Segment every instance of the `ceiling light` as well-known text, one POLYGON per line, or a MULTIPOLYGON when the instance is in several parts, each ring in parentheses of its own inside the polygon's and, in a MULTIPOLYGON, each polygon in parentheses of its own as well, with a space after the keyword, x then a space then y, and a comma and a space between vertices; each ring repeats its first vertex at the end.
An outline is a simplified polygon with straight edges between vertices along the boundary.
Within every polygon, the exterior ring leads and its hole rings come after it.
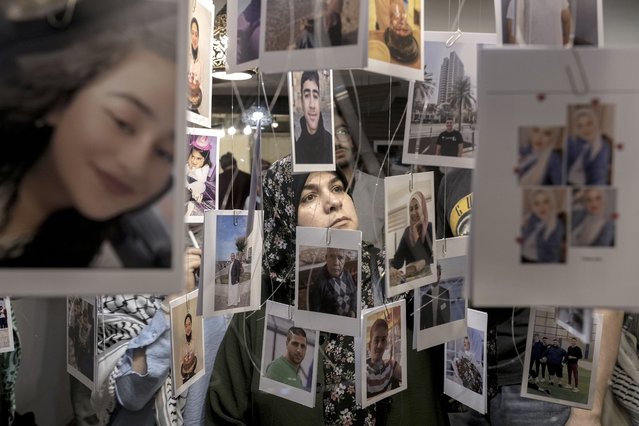
POLYGON ((250 126, 248 125, 246 125, 243 130, 244 135, 251 135, 252 131, 250 126))

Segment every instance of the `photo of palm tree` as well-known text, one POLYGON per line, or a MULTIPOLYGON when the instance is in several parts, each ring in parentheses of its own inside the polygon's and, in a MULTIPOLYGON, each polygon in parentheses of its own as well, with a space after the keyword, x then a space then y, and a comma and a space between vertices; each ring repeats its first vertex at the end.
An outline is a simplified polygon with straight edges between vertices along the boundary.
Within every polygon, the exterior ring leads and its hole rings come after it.
POLYGON ((494 44, 494 36, 482 34, 465 34, 449 48, 445 45, 450 33, 426 32, 424 47, 425 64, 423 81, 417 81, 411 84, 404 140, 404 163, 461 167, 473 167, 474 157, 477 146, 477 47, 481 44, 494 44))

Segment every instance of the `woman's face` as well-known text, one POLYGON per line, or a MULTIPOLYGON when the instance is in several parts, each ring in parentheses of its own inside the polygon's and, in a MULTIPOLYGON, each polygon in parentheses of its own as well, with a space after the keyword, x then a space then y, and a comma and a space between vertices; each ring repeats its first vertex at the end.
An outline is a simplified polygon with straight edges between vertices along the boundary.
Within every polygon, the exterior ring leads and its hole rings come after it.
POLYGON ((535 127, 532 131, 531 140, 531 144, 534 150, 542 150, 550 146, 552 141, 552 129, 546 128, 535 127))
POLYGON ((423 221, 427 221, 427 216, 427 212, 422 212, 421 205, 417 197, 412 197, 409 203, 409 217, 411 225, 415 225, 423 221), (423 220, 423 215, 424 217, 426 220, 423 220))
POLYGON ((53 128, 50 150, 53 171, 62 191, 68 198, 68 202, 85 216, 93 220, 104 221, 143 205, 165 188, 170 178, 173 160, 174 114, 175 99, 174 94, 175 64, 153 53, 140 50, 127 55, 121 62, 103 73, 77 92, 69 103, 50 112, 46 118, 53 128))
POLYGON ((302 191, 298 208, 298 226, 320 227, 356 230, 358 229, 358 218, 351 197, 347 194, 343 183, 334 172, 312 172, 308 177, 302 191))
POLYGON ((470 349, 470 343, 468 337, 465 337, 463 341, 463 347, 464 351, 469 351, 470 349))
POLYGON ((381 361, 386 350, 388 345, 388 331, 383 327, 376 327, 371 334, 371 339, 369 343, 369 349, 372 361, 377 362, 381 361))
POLYGON ((588 214, 595 215, 601 215, 603 212, 604 204, 603 195, 602 191, 598 190, 588 190, 585 195, 585 206, 588 214))
POLYGON ((190 29, 191 37, 191 47, 192 49, 196 49, 198 48, 199 40, 199 31, 198 26, 194 21, 191 25, 191 31, 190 29))
POLYGON ((187 317, 184 324, 185 326, 185 334, 186 336, 190 336, 192 332, 192 322, 191 318, 187 317))
POLYGON ((188 165, 190 169, 198 169, 203 167, 205 161, 205 157, 198 151, 196 149, 192 149, 188 160, 188 165))
POLYGON ((544 220, 548 219, 550 217, 551 207, 550 197, 544 192, 537 192, 533 198, 533 202, 532 209, 534 214, 541 219, 544 220))
POLYGON ((589 114, 584 113, 579 115, 576 120, 576 132, 577 136, 585 140, 589 141, 593 141, 596 137, 597 132, 596 125, 592 116, 589 114))

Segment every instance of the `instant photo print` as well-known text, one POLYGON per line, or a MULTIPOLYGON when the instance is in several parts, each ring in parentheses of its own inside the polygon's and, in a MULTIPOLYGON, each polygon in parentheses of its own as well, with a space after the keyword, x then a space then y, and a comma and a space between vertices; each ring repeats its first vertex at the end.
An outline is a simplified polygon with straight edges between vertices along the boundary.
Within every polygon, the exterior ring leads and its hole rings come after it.
POLYGON ((596 390, 596 372, 599 361, 600 343, 602 328, 602 317, 598 314, 594 314, 592 331, 585 343, 580 341, 557 323, 556 310, 552 308, 531 308, 524 366, 530 366, 528 371, 524 368, 522 379, 521 396, 523 397, 586 409, 592 409, 596 390), (547 344, 544 348, 544 338, 547 344))
POLYGON ((185 223, 203 223, 205 211, 217 209, 218 168, 219 146, 221 135, 220 131, 200 128, 187 128, 187 145, 185 175, 186 200, 185 207, 185 223))
POLYGON ((212 45, 215 7, 212 0, 191 0, 189 4, 187 36, 188 34, 187 63, 187 120, 191 122, 207 128, 211 128, 211 118, 212 98, 211 94, 212 78, 212 69, 210 49, 212 45))
POLYGON ((214 211, 205 212, 204 235, 203 270, 201 271, 203 300, 203 316, 208 316, 249 311, 259 309, 261 293, 262 258, 262 211, 255 210, 251 232, 247 236, 248 224, 248 211, 214 211))
POLYGON ((356 231, 321 228, 297 227, 296 238, 296 308, 294 318, 296 325, 307 328, 321 324, 322 331, 358 336, 360 331, 361 293, 361 231, 356 231))
POLYGON ((476 151, 478 147, 477 106, 477 45, 495 45, 495 34, 465 33, 451 46, 446 45, 450 36, 450 32, 439 32, 425 31, 424 36, 424 54, 425 68, 422 76, 416 81, 410 81, 407 115, 404 137, 402 163, 470 168, 474 167, 476 151))
POLYGON ((406 310, 405 299, 362 311, 361 337, 356 339, 355 351, 356 355, 356 371, 360 372, 361 386, 357 387, 362 406, 364 407, 407 389, 407 345, 406 322, 406 310))
POLYGON ((591 337, 593 322, 593 310, 590 308, 584 308, 565 307, 561 308, 556 308, 555 313, 557 324, 564 328, 569 334, 578 338, 583 343, 588 344, 591 337))
POLYGON ((414 302, 414 334, 416 341, 415 347, 418 351, 448 342, 452 338, 462 338, 466 330, 466 303, 465 296, 466 256, 440 259, 436 265, 437 274, 437 281, 414 290, 415 297, 414 302))
POLYGON ((339 69, 362 68, 366 66, 367 42, 368 38, 367 29, 368 4, 366 0, 358 0, 345 2, 339 1, 312 0, 292 2, 288 0, 261 0, 262 8, 260 31, 261 40, 259 62, 261 71, 268 73, 309 70, 321 68, 339 69))
POLYGON ((257 68, 259 65, 260 41, 261 5, 262 0, 240 0, 236 1, 226 2, 227 12, 228 43, 226 53, 227 68, 231 72, 245 71, 257 68))
POLYGON ((423 80, 423 58, 422 41, 424 24, 423 9, 423 3, 418 0, 368 0, 369 7, 368 32, 368 64, 365 69, 372 72, 398 77, 408 80, 423 80))
POLYGON ((14 350, 13 326, 11 302, 9 297, 4 297, 0 299, 0 353, 9 352, 14 350))
POLYGON ((176 396, 183 393, 205 374, 205 357, 204 344, 203 317, 196 315, 196 308, 199 291, 195 290, 170 301, 172 364, 173 391, 176 396))
POLYGON ((291 133, 293 168, 294 173, 300 172, 335 171, 335 139, 333 133, 333 84, 332 71, 325 69, 300 72, 292 72, 288 74, 291 133))
POLYGON ((386 216, 386 294, 390 296, 402 293, 436 281, 436 254, 434 248, 434 231, 436 218, 434 212, 434 181, 433 172, 426 172, 407 175, 394 176, 385 178, 386 216))
POLYGON ((445 343, 445 366, 444 389, 445 394, 482 414, 487 411, 487 380, 486 345, 487 313, 468 308, 467 313, 467 326, 464 336, 445 343))
POLYGON ((97 315, 95 299, 75 296, 67 299, 67 372, 77 379, 85 386, 92 390, 95 388, 95 380, 97 367, 96 360, 97 338, 97 315))
POLYGON ((486 47, 479 51, 480 101, 485 107, 479 117, 481 151, 477 158, 474 180, 472 282, 473 300, 480 306, 547 305, 546 295, 552 294, 554 306, 588 307, 595 306, 624 307, 635 294, 633 269, 639 241, 623 230, 634 227, 634 217, 628 213, 639 209, 639 200, 635 197, 638 169, 632 159, 639 155, 639 146, 631 142, 637 133, 633 112, 639 107, 639 82, 619 71, 639 65, 639 51, 625 48, 539 49, 496 48, 486 47), (601 293, 601 282, 608 282, 608 291, 601 293))
POLYGON ((34 178, 34 192, 27 198, 41 201, 44 193, 51 202, 24 205, 27 210, 41 213, 37 224, 21 224, 22 210, 10 201, 3 204, 0 216, 6 220, 0 232, 3 248, 0 258, 0 294, 48 296, 135 293, 171 293, 180 289, 183 278, 183 253, 182 249, 184 190, 177 185, 184 173, 186 86, 187 6, 185 2, 148 0, 84 1, 75 3, 63 30, 48 24, 44 15, 22 24, 1 20, 12 29, 3 40, 7 48, 0 52, 1 127, 3 140, 21 140, 20 144, 5 144, 0 153, 0 180, 9 201, 14 187, 17 192, 25 190, 21 184, 34 178), (24 106, 26 93, 35 94, 32 112, 13 114, 24 106), (40 165, 45 150, 58 160, 40 165), (9 237, 19 228, 20 239, 9 237), (60 181, 47 178, 54 175, 63 176, 60 181), (152 136, 153 144, 146 144, 147 136, 152 136), (36 170, 44 171, 43 175, 33 176, 36 170), (34 32, 34 24, 43 30, 34 32))
POLYGON ((295 324, 290 316, 291 306, 268 300, 266 304, 266 316, 264 320, 264 328, 259 387, 260 391, 275 395, 311 408, 315 406, 317 382, 319 339, 319 332, 313 329, 299 327, 295 324))

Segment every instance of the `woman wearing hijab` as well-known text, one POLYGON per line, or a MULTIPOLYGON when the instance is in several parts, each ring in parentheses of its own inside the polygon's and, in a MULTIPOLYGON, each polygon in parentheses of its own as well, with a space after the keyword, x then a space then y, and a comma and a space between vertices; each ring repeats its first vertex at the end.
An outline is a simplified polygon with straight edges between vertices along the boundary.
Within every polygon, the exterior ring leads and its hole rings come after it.
POLYGON ((581 107, 574 112, 574 134, 567 140, 567 179, 569 184, 578 185, 610 185, 611 149, 609 137, 602 134, 599 119, 591 107, 581 107))
POLYGON ((577 192, 574 197, 576 202, 573 208, 572 219, 572 246, 593 247, 609 247, 613 245, 614 241, 614 222, 607 212, 607 198, 604 190, 597 188, 592 188, 577 192))
POLYGON ((557 206, 554 190, 537 189, 525 191, 523 196, 529 196, 530 206, 530 212, 526 215, 522 229, 522 239, 523 237, 521 256, 524 263, 561 263, 562 244, 565 238, 565 227, 562 220, 558 217, 557 206))
POLYGON ((520 185, 562 185, 562 169, 561 154, 556 148, 556 142, 559 136, 559 129, 548 127, 533 127, 531 130, 529 143, 524 146, 520 151, 519 172, 519 181, 520 185))
MULTIPOLYGON (((388 400, 363 408, 356 404, 355 338, 349 336, 322 333, 320 355, 317 365, 318 389, 314 408, 305 407, 285 399, 258 391, 260 374, 263 370, 260 365, 265 315, 263 311, 250 314, 235 314, 218 353, 209 389, 209 404, 207 408, 207 424, 297 425, 374 424, 380 425, 403 422, 408 424, 426 421, 430 424, 445 424, 445 414, 439 403, 441 390, 437 388, 441 374, 431 372, 432 363, 428 352, 408 351, 409 373, 416 378, 408 390, 394 396, 391 404, 388 400)), ((346 193, 347 181, 340 172, 322 172, 292 175, 292 159, 288 156, 276 162, 267 172, 263 182, 264 200, 263 294, 278 302, 292 304, 294 299, 295 255, 296 226, 328 227, 353 230, 358 228, 358 220, 351 197, 346 193)), ((384 303, 383 299, 374 296, 381 287, 382 260, 370 244, 362 242, 362 309, 384 303)))

